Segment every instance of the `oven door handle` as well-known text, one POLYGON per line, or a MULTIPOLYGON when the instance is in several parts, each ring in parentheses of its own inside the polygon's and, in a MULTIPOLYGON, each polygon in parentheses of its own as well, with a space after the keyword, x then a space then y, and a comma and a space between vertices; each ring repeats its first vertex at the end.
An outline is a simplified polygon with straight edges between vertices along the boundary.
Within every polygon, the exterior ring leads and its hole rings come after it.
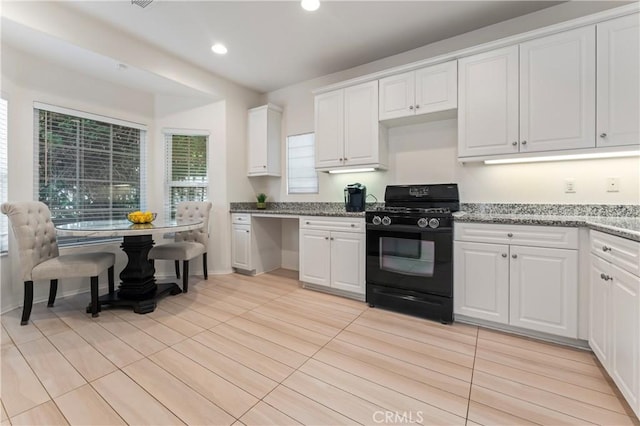
POLYGON ((429 298, 424 297, 420 297, 408 294, 400 293, 399 292, 387 291, 379 289, 374 289, 374 293, 386 296, 389 296, 409 301, 430 302, 429 298))
POLYGON ((417 226, 411 225, 379 225, 367 224, 366 227, 367 230, 378 231, 396 232, 413 233, 421 232, 438 233, 443 233, 452 232, 452 227, 426 228, 421 228, 417 226))

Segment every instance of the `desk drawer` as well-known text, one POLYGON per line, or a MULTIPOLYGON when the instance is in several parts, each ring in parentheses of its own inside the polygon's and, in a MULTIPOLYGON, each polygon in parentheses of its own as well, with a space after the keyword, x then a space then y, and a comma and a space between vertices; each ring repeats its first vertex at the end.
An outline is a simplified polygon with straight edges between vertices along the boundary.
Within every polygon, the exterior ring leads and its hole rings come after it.
POLYGON ((251 214, 247 213, 232 213, 232 223, 235 224, 251 224, 251 214))

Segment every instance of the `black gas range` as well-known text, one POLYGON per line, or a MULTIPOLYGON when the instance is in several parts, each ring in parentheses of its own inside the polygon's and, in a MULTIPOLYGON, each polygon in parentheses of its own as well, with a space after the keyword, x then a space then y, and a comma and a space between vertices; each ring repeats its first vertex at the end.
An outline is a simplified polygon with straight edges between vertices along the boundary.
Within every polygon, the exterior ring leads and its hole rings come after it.
POLYGON ((457 184, 435 184, 431 185, 399 185, 387 186, 385 192, 385 206, 365 213, 366 227, 366 300, 370 307, 378 306, 417 316, 438 320, 444 323, 453 322, 453 218, 452 213, 459 210, 459 197, 457 184))

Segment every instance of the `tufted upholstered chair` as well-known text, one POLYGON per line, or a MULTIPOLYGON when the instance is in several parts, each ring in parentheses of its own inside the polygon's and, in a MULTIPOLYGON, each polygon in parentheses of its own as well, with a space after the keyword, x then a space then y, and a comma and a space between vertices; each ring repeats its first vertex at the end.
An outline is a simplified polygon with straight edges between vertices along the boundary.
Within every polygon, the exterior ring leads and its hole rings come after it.
POLYGON ((65 278, 91 277, 91 310, 93 318, 98 316, 98 277, 101 272, 108 269, 109 291, 114 292, 114 269, 115 257, 113 253, 101 252, 59 255, 55 228, 51 218, 50 210, 44 203, 33 201, 4 203, 0 206, 1 212, 8 216, 17 242, 24 284, 25 284, 24 301, 21 325, 27 325, 31 313, 33 298, 33 282, 39 280, 50 280, 50 289, 48 301, 48 307, 53 307, 57 291, 58 279, 65 278))
POLYGON ((208 279, 207 262, 207 252, 209 236, 209 218, 212 205, 210 202, 182 202, 177 205, 176 215, 176 219, 178 223, 195 219, 201 220, 205 223, 203 227, 195 230, 180 232, 176 232, 174 242, 153 247, 150 251, 148 257, 154 260, 174 260, 175 264, 176 277, 180 279, 180 261, 183 261, 183 290, 186 294, 188 290, 189 261, 197 256, 202 255, 204 279, 208 279))

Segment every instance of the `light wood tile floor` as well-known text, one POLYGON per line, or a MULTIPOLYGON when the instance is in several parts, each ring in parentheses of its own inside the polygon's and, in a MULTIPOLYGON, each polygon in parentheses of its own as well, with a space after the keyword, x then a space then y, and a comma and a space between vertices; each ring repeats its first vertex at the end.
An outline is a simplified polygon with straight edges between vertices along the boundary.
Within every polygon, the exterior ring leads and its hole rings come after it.
POLYGON ((379 309, 370 309, 363 303, 303 289, 290 271, 278 271, 253 278, 240 275, 211 276, 205 281, 192 276, 189 293, 163 299, 153 313, 141 316, 126 310, 105 310, 96 320, 84 313, 89 294, 58 300, 53 308, 35 304, 30 325, 19 326, 19 309, 2 315, 1 425, 116 424, 270 425, 411 424, 436 425, 488 425, 561 424, 640 425, 591 353, 462 324, 444 325, 379 309))

